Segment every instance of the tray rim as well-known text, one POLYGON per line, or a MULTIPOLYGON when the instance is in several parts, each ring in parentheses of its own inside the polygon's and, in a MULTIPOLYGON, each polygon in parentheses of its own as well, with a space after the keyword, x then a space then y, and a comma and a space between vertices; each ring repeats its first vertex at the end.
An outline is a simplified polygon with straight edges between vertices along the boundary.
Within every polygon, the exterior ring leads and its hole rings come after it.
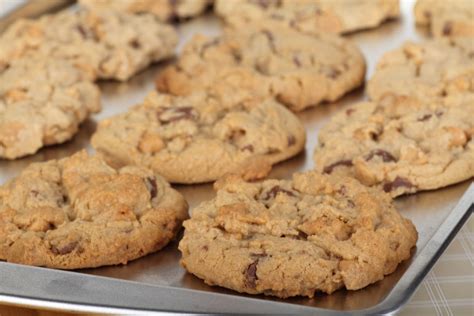
POLYGON ((155 285, 108 277, 84 274, 71 271, 65 271, 0 262, 0 302, 18 305, 25 305, 42 308, 86 312, 126 314, 131 312, 135 314, 192 313, 210 313, 229 314, 237 310, 242 314, 271 312, 281 314, 309 314, 318 313, 318 315, 389 315, 397 313, 409 300, 421 282, 461 228, 474 211, 474 181, 470 185, 458 202, 420 252, 413 258, 411 263, 393 288, 379 304, 365 309, 348 311, 333 310, 281 302, 262 300, 258 297, 248 297, 161 285, 155 285), (64 282, 82 285, 69 293, 60 293, 54 297, 46 294, 48 285, 55 282, 64 282), (108 303, 97 304, 92 297, 80 297, 89 290, 100 288, 106 289, 96 294, 95 299, 105 299, 108 303), (202 302, 204 297, 219 301, 218 306, 210 306, 202 302), (134 303, 133 299, 145 292, 147 296, 142 302, 134 303), (31 278, 26 282, 18 282, 18 279, 27 274, 31 278), (126 305, 114 303, 118 299, 126 305), (237 305, 239 309, 232 309, 237 305))

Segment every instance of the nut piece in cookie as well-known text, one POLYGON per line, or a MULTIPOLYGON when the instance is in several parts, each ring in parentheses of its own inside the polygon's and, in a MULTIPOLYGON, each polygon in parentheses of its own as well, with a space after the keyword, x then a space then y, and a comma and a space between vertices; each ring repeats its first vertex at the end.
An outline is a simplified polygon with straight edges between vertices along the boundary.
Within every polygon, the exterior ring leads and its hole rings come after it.
POLYGON ((313 34, 306 34, 297 30, 272 24, 255 24, 239 30, 227 29, 222 36, 214 38, 196 34, 186 46, 176 64, 168 67, 158 76, 156 84, 158 91, 184 96, 196 91, 213 89, 211 93, 226 96, 235 94, 237 89, 240 93, 257 95, 261 97, 274 97, 293 111, 300 111, 323 102, 333 102, 363 83, 365 72, 365 61, 359 49, 349 41, 334 35, 321 33, 313 34))
POLYGON ((271 295, 284 298, 298 295, 312 297, 319 291, 330 293, 342 288, 356 290, 378 281, 394 271, 399 263, 409 258, 417 240, 417 232, 411 221, 402 217, 397 211, 390 196, 378 189, 365 186, 352 178, 323 175, 313 171, 293 175, 293 180, 268 180, 258 183, 250 183, 237 179, 229 179, 220 187, 215 198, 200 205, 194 209, 191 219, 184 222, 185 234, 179 245, 182 256, 181 263, 186 270, 204 280, 207 284, 225 287, 242 293, 271 295), (221 267, 217 272, 215 266, 221 267))
POLYGON ((17 263, 63 269, 72 269, 96 267, 107 265, 125 264, 129 261, 159 250, 174 238, 181 226, 182 221, 188 217, 187 204, 183 197, 168 184, 162 177, 146 168, 134 166, 114 169, 97 156, 89 156, 83 151, 70 157, 59 160, 31 164, 18 176, 0 187, 0 260, 17 263))
POLYGON ((460 99, 448 106, 440 102, 428 102, 415 104, 401 101, 388 104, 369 102, 356 104, 332 117, 328 124, 319 132, 319 143, 313 154, 317 171, 327 174, 342 174, 354 176, 364 184, 379 187, 394 197, 404 194, 440 188, 472 178, 474 174, 474 142, 473 138, 474 122, 468 113, 474 114, 474 103, 469 98, 460 99))
POLYGON ((142 103, 132 108, 126 113, 102 121, 92 139, 92 146, 113 165, 119 166, 136 164, 148 167, 157 172, 173 183, 199 183, 215 181, 221 177, 230 174, 239 175, 249 180, 264 177, 270 170, 272 165, 296 155, 303 149, 305 141, 305 132, 302 124, 296 116, 279 103, 271 99, 262 99, 250 97, 235 90, 229 95, 221 96, 202 91, 182 97, 152 92, 142 103))

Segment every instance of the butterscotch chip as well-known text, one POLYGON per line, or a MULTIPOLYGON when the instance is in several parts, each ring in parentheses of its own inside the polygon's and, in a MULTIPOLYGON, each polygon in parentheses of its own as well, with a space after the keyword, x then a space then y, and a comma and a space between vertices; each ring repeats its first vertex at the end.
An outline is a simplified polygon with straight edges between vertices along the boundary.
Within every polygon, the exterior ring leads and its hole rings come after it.
POLYGON ((347 33, 363 29, 376 28, 386 20, 398 17, 400 13, 398 0, 326 0, 266 0, 262 1, 246 0, 239 1, 225 0, 215 0, 215 12, 223 18, 225 22, 238 28, 244 28, 249 22, 256 21, 267 23, 276 22, 286 26, 291 26, 306 32, 347 33))
POLYGON ((209 92, 196 92, 188 96, 182 97, 165 94, 150 93, 143 103, 134 107, 127 112, 101 122, 91 141, 94 148, 114 165, 136 164, 148 167, 164 176, 169 181, 175 183, 197 183, 214 181, 225 175, 232 174, 248 179, 254 179, 266 176, 273 164, 287 159, 297 154, 303 149, 305 141, 305 131, 297 117, 276 101, 254 98, 234 92, 221 98, 209 92))
POLYGON ((250 183, 239 180, 229 180, 218 190, 215 198, 200 205, 193 210, 191 219, 184 222, 185 234, 179 245, 182 256, 181 264, 189 272, 204 280, 207 284, 221 286, 243 293, 272 295, 284 298, 298 295, 313 297, 317 291, 330 293, 342 288, 356 290, 383 279, 385 275, 392 273, 400 262, 409 258, 417 239, 417 233, 412 223, 397 212, 390 197, 378 189, 364 186, 352 178, 322 175, 313 171, 293 175, 293 180, 269 180, 258 183, 250 183))
POLYGON ((97 156, 89 156, 83 151, 68 158, 33 164, 28 167, 17 177, 0 187, 0 260, 17 263, 63 269, 87 268, 108 265, 125 264, 130 261, 161 249, 174 237, 181 226, 181 222, 187 218, 187 205, 183 197, 177 192, 159 175, 143 167, 127 167, 119 169, 112 168, 97 156))
POLYGON ((371 102, 355 104, 348 110, 339 113, 332 117, 330 121, 319 133, 319 143, 315 151, 314 158, 317 170, 327 174, 342 174, 354 176, 366 185, 379 187, 393 196, 409 193, 440 188, 472 178, 474 174, 474 140, 468 136, 474 125, 472 118, 474 111, 474 99, 466 97, 449 106, 442 103, 430 102, 415 104, 408 102, 401 102, 390 104, 371 102), (367 137, 363 138, 357 136, 364 130, 367 137), (376 116, 378 120, 371 120, 376 116))
POLYGON ((156 16, 162 21, 169 21, 178 18, 187 18, 197 16, 203 13, 205 10, 213 0, 181 0, 177 1, 161 0, 98 0, 80 0, 80 4, 92 10, 114 10, 123 12, 138 13, 150 13, 156 16))
POLYGON ((254 94, 265 97, 274 97, 293 111, 299 111, 326 101, 333 102, 363 83, 365 72, 365 61, 359 49, 349 41, 334 35, 322 33, 306 34, 294 29, 271 24, 255 24, 237 30, 227 29, 222 36, 213 38, 197 35, 186 45, 177 63, 167 68, 157 77, 157 87, 159 91, 178 95, 187 95, 193 92, 212 88, 214 93, 229 96, 238 93, 254 94))

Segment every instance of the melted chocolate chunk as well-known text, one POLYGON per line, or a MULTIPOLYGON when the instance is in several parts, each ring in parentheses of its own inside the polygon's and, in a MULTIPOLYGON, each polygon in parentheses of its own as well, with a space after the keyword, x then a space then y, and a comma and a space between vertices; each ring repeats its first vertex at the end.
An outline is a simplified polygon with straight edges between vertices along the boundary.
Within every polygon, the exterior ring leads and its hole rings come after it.
POLYGON ((275 186, 267 192, 264 198, 265 200, 269 200, 270 198, 274 198, 278 195, 276 194, 280 193, 280 192, 293 197, 296 195, 293 192, 283 189, 279 186, 277 186, 279 185, 275 186))
POLYGON ((293 135, 289 135, 287 140, 288 146, 292 146, 296 144, 296 139, 293 135))
POLYGON ((79 243, 76 241, 65 245, 65 246, 60 247, 54 246, 51 247, 51 252, 56 255, 64 255, 72 252, 77 247, 79 243))
POLYGON ((194 108, 190 107, 182 107, 178 108, 174 108, 170 109, 169 108, 164 111, 158 113, 158 118, 161 123, 165 124, 181 120, 195 120, 198 116, 194 108))
POLYGON ((452 31, 452 26, 453 26, 452 22, 449 21, 445 23, 442 31, 442 34, 446 36, 450 35, 452 31))
POLYGON ((334 169, 335 168, 341 166, 349 166, 349 167, 353 165, 352 160, 348 160, 350 159, 346 160, 341 160, 327 166, 323 169, 323 173, 331 174, 334 169))
POLYGON ((398 176, 393 180, 395 181, 385 183, 383 186, 383 190, 386 192, 390 192, 400 187, 413 188, 417 187, 411 183, 408 179, 402 177, 398 177, 398 176))
POLYGON ((151 177, 147 177, 146 179, 145 177, 145 183, 147 188, 150 193, 151 199, 155 198, 157 196, 158 190, 156 182, 156 179, 151 177))
POLYGON ((376 150, 372 150, 366 157, 366 161, 370 161, 372 159, 376 156, 378 156, 382 158, 383 162, 395 162, 397 161, 395 157, 390 153, 384 150, 380 149, 374 149, 376 150))
POLYGON ((137 49, 141 48, 141 46, 140 42, 136 39, 133 40, 129 43, 132 48, 137 49))
POLYGON ((258 279, 256 272, 257 274, 257 267, 259 259, 257 259, 247 267, 244 274, 245 276, 245 285, 250 288, 255 288, 256 286, 256 282, 258 279))
POLYGON ((421 117, 417 119, 419 120, 417 121, 421 121, 420 122, 429 120, 432 116, 432 114, 426 114, 421 117))

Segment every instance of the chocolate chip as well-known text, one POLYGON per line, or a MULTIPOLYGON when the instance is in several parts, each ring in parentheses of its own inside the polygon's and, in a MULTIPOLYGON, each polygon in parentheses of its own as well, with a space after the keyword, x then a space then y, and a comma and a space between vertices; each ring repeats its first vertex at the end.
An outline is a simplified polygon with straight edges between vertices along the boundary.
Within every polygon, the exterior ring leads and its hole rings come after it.
POLYGON ((253 145, 249 144, 250 145, 247 145, 241 148, 241 151, 245 151, 254 152, 254 148, 253 145))
POLYGON ((431 12, 428 11, 424 11, 423 13, 426 18, 430 19, 431 17, 431 12))
POLYGON ((449 21, 445 23, 443 28, 442 33, 443 35, 448 36, 451 34, 452 30, 453 23, 450 21, 449 21))
POLYGON ((271 18, 275 20, 284 20, 284 16, 277 14, 274 13, 270 15, 270 19, 271 18))
POLYGON ((289 135, 287 140, 288 146, 292 146, 296 144, 296 139, 293 135, 289 135))
POLYGON ((141 48, 141 46, 140 42, 136 39, 133 40, 129 43, 132 48, 137 49, 141 48))
POLYGON ((267 38, 269 42, 270 47, 273 52, 276 52, 275 39, 273 33, 267 30, 263 30, 262 32, 267 38))
POLYGON ((327 166, 323 169, 323 173, 331 174, 335 167, 342 166, 351 166, 353 165, 352 160, 341 160, 327 166))
POLYGON ((158 118, 161 123, 165 124, 181 120, 195 120, 198 116, 198 115, 194 109, 195 108, 189 107, 180 107, 178 108, 168 108, 158 113, 158 118))
POLYGON ((383 190, 386 192, 390 192, 400 187, 413 188, 417 187, 411 183, 408 179, 402 177, 398 177, 398 176, 393 180, 395 181, 385 183, 383 187, 383 190))
POLYGON ((88 36, 87 32, 83 26, 79 24, 79 25, 76 26, 76 28, 84 39, 88 37, 88 36))
POLYGON ((280 6, 281 4, 281 0, 253 0, 252 2, 258 5, 264 9, 266 9, 270 7, 271 6, 280 6))
POLYGON ((301 62, 296 54, 294 57, 293 55, 293 62, 298 68, 302 66, 301 62))
POLYGON ((279 186, 277 186, 279 185, 275 186, 267 192, 264 198, 265 200, 269 200, 270 198, 274 198, 278 195, 276 194, 280 193, 280 192, 293 197, 296 195, 293 192, 283 189, 279 186))
POLYGON ((219 38, 216 38, 211 41, 206 42, 201 48, 200 54, 202 55, 207 49, 212 47, 218 45, 220 42, 219 38))
POLYGON ((442 116, 444 113, 444 112, 439 110, 435 112, 435 114, 438 118, 442 116))
POLYGON ((376 156, 378 156, 382 158, 383 162, 395 162, 396 160, 396 159, 392 154, 387 151, 380 149, 376 149, 374 150, 373 150, 367 155, 365 159, 366 161, 370 161, 372 159, 376 156))
POLYGON ((30 192, 33 197, 37 197, 39 195, 39 191, 35 190, 31 190, 30 192))
POLYGON ((207 245, 203 245, 205 246, 202 246, 202 250, 207 251, 209 250, 209 247, 207 245))
POLYGON ((418 118, 418 121, 422 122, 423 121, 429 120, 432 116, 432 114, 426 114, 422 116, 423 117, 418 118))
POLYGON ((252 253, 249 255, 253 258, 263 258, 268 256, 268 253, 267 255, 264 251, 263 253, 252 253))
POLYGON ((258 280, 257 273, 257 267, 259 259, 257 259, 247 267, 244 274, 245 276, 245 284, 247 287, 254 288, 256 287, 256 281, 258 280))
POLYGON ((53 246, 51 248, 52 253, 56 255, 64 255, 70 253, 77 247, 79 243, 76 241, 74 242, 72 242, 61 247, 53 246))
POLYGON ((298 230, 298 238, 302 240, 307 240, 308 235, 304 232, 300 230, 298 230))
POLYGON ((349 199, 348 198, 347 203, 351 208, 354 208, 355 206, 355 204, 353 200, 349 199))
POLYGON ((152 177, 149 177, 145 178, 145 183, 147 188, 150 193, 151 199, 155 198, 157 196, 158 190, 156 182, 156 179, 152 177))
POLYGON ((347 116, 350 116, 354 111, 355 113, 355 109, 351 108, 347 109, 345 113, 346 113, 347 116))
POLYGON ((341 71, 335 68, 329 68, 329 69, 326 74, 327 74, 328 77, 332 79, 336 79, 341 75, 341 71))

